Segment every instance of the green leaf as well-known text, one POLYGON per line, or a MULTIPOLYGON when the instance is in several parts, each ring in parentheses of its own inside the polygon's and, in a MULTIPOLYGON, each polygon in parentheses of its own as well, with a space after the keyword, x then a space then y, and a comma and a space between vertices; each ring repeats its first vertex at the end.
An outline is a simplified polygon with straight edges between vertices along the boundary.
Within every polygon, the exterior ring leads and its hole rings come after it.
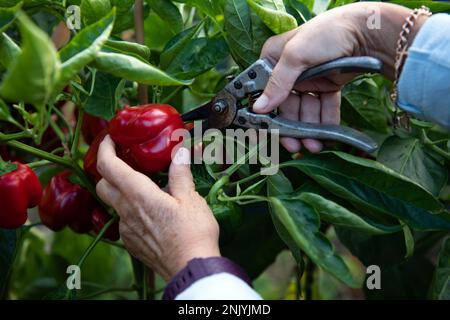
POLYGON ((191 79, 213 68, 227 56, 229 52, 226 42, 223 38, 214 39, 208 38, 198 38, 192 40, 181 50, 168 67, 166 71, 178 79, 191 79))
POLYGON ((94 67, 106 73, 112 74, 117 77, 126 79, 131 81, 135 81, 142 84, 165 86, 173 86, 188 85, 192 82, 176 79, 155 67, 149 64, 147 64, 133 57, 121 54, 100 52, 93 64, 94 67))
POLYGON ((7 69, 9 68, 16 58, 21 52, 21 50, 17 44, 5 33, 1 33, 3 34, 0 34, 0 64, 7 69))
POLYGON ((118 103, 115 96, 116 90, 122 80, 118 78, 102 72, 97 72, 95 77, 95 81, 94 88, 92 95, 88 97, 85 101, 85 111, 90 114, 107 120, 111 120, 115 114, 118 103))
POLYGON ((98 21, 107 15, 112 9, 111 5, 110 0, 82 0, 80 6, 82 19, 86 26, 94 23, 98 21))
POLYGON ((251 279, 255 279, 274 262, 277 256, 282 250, 286 248, 284 243, 278 235, 274 227, 269 211, 268 206, 264 203, 256 203, 258 204, 247 205, 242 207, 242 225, 237 229, 233 239, 226 244, 219 247, 222 255, 234 261, 244 269, 251 279))
POLYGON ((155 11, 158 16, 162 19, 168 22, 171 29, 174 33, 179 33, 183 28, 183 19, 181 14, 177 7, 171 1, 163 0, 147 0, 148 4, 150 5, 151 9, 155 11))
POLYGON ((437 265, 434 273, 433 280, 430 292, 431 299, 440 300, 450 300, 450 238, 446 238, 443 242, 441 248, 437 265))
POLYGON ((172 30, 168 22, 162 19, 154 12, 150 12, 150 13, 144 22, 145 40, 144 44, 152 50, 152 51, 161 52, 167 43, 175 34, 172 30))
POLYGON ((355 213, 340 205, 317 194, 305 192, 301 192, 296 198, 297 198, 310 205, 316 211, 319 213, 321 219, 332 224, 362 231, 371 234, 383 234, 394 233, 402 230, 402 226, 387 226, 379 224, 363 218, 359 216, 355 213))
POLYGON ((446 185, 448 178, 448 172, 444 164, 437 161, 435 156, 431 155, 423 144, 417 138, 407 138, 403 139, 396 136, 392 136, 385 141, 379 150, 377 160, 388 167, 418 183, 430 192, 437 197, 442 189, 446 185))
POLYGON ((390 115, 387 111, 385 104, 384 93, 372 79, 368 78, 363 78, 363 79, 355 81, 346 86, 343 92, 342 107, 342 117, 345 122, 352 126, 377 131, 375 132, 386 133, 389 127, 389 119, 390 115))
POLYGON ((19 2, 18 4, 13 7, 3 8, 0 7, 0 33, 6 30, 11 24, 15 19, 18 11, 22 6, 23 2, 19 2))
POLYGON ((105 46, 113 48, 121 51, 122 52, 134 54, 141 57, 142 58, 147 61, 149 60, 151 52, 149 48, 147 46, 132 42, 124 41, 122 41, 108 40, 105 45, 105 46))
POLYGON ((322 13, 326 11, 329 6, 331 2, 331 0, 315 0, 314 3, 312 11, 317 15, 322 13))
POLYGON ((57 53, 49 37, 41 30, 23 13, 19 13, 17 18, 19 22, 23 45, 22 50, 8 70, 0 86, 0 95, 8 100, 15 101, 22 101, 36 105, 44 105, 49 99, 53 91, 56 80, 59 76, 61 67, 57 53), (31 73, 33 76, 23 76, 31 73))
POLYGON ((198 33, 202 26, 204 22, 201 22, 195 26, 194 26, 183 31, 172 38, 166 45, 160 57, 160 65, 163 70, 167 69, 167 68, 178 54, 185 48, 198 33))
POLYGON ((353 277, 343 259, 335 253, 334 248, 330 241, 319 231, 320 225, 320 220, 318 215, 309 205, 298 199, 294 199, 288 196, 281 196, 277 197, 270 197, 269 199, 273 214, 284 228, 289 236, 283 233, 279 235, 288 245, 292 251, 303 250, 313 262, 349 286, 354 288, 362 286, 353 277))
POLYGON ((415 245, 414 237, 412 233, 410 228, 406 225, 404 225, 403 228, 403 230, 405 242, 406 251, 405 258, 407 258, 407 259, 412 257, 414 253, 414 249, 415 245))
POLYGON ((300 25, 300 23, 304 23, 306 22, 312 18, 312 15, 310 11, 307 6, 302 2, 298 0, 289 0, 286 2, 288 2, 290 6, 288 7, 292 8, 293 14, 294 16, 298 16, 297 20, 300 25))
POLYGON ((226 38, 232 55, 235 61, 243 68, 245 68, 253 63, 259 56, 264 43, 273 33, 249 7, 246 0, 227 0, 225 8, 225 22, 226 38))
POLYGON ((18 167, 17 164, 16 164, 9 162, 2 161, 0 157, 0 176, 2 176, 8 173, 15 171, 17 168, 18 167))
POLYGON ((405 6, 412 9, 419 8, 423 5, 429 8, 433 13, 444 12, 450 13, 450 4, 446 1, 421 1, 401 0, 392 0, 389 2, 405 6))
POLYGON ((223 14, 223 8, 225 0, 176 0, 174 1, 185 3, 191 6, 193 6, 197 8, 204 13, 210 17, 214 19, 219 15, 223 14))
POLYGON ((302 160, 298 160, 285 163, 281 166, 285 167, 294 166, 309 176, 330 192, 350 202, 363 210, 394 217, 406 223, 411 227, 417 230, 450 230, 450 219, 447 212, 442 212, 442 204, 430 193, 414 182, 377 162, 353 156, 339 152, 325 152, 315 156, 307 156, 302 160), (441 211, 436 214, 432 211, 441 211))
POLYGON ((63 63, 61 76, 58 82, 61 89, 84 67, 95 59, 102 46, 107 40, 112 30, 115 16, 115 9, 113 9, 107 16, 82 30, 60 51, 60 56, 63 63))
POLYGON ((286 12, 286 9, 282 0, 246 0, 250 6, 261 19, 265 24, 268 27, 276 34, 284 33, 291 30, 297 27, 297 22, 295 18, 291 15, 286 12))
POLYGON ((0 229, 0 299, 5 299, 6 292, 5 292, 14 260, 16 248, 17 236, 17 230, 10 230, 0 229))

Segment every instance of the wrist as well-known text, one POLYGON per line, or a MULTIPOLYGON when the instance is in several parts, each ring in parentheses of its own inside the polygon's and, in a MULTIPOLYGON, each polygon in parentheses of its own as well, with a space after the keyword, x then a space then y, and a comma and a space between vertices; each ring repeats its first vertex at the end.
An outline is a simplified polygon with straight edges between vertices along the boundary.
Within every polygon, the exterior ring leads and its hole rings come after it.
POLYGON ((187 246, 180 251, 177 256, 175 254, 176 259, 173 264, 169 265, 166 274, 165 279, 166 281, 171 279, 181 270, 186 267, 189 262, 194 259, 216 257, 220 257, 221 255, 218 245, 203 245, 199 246, 187 246))
MULTIPOLYGON (((357 11, 356 28, 360 31, 362 40, 361 43, 361 54, 375 57, 381 60, 384 65, 384 69, 383 74, 390 79, 394 81, 395 67, 395 61, 397 45, 402 27, 412 10, 398 5, 384 3, 358 3, 359 7, 354 9, 357 11)), ((410 46, 415 37, 426 20, 427 16, 420 16, 410 34, 408 39, 410 46)))

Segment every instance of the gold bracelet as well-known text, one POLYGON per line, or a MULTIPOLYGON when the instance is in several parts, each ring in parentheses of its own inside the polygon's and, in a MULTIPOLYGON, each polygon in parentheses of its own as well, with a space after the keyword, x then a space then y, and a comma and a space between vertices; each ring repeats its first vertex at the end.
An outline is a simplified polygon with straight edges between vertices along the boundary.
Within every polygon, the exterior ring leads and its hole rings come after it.
POLYGON ((418 9, 414 9, 406 19, 402 27, 397 43, 397 47, 395 61, 395 78, 393 86, 393 90, 391 96, 395 108, 394 113, 394 128, 403 127, 409 129, 409 116, 405 113, 400 116, 398 105, 398 85, 399 77, 406 59, 408 55, 409 43, 409 37, 416 22, 419 16, 423 15, 430 16, 432 15, 428 7, 423 6, 418 9))

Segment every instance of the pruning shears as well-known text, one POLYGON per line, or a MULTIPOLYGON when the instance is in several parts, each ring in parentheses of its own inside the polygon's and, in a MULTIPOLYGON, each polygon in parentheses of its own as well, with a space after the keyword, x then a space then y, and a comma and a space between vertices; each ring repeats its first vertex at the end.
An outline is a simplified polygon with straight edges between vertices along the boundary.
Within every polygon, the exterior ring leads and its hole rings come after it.
MULTIPOLYGON (((273 70, 273 66, 267 59, 259 59, 247 69, 234 78, 209 102, 181 116, 184 122, 190 122, 203 119, 203 129, 213 128, 222 129, 232 126, 261 130, 265 129, 269 132, 277 129, 280 136, 290 137, 302 139, 319 139, 336 141, 344 143, 371 154, 378 149, 377 143, 368 136, 352 128, 337 125, 315 124, 285 119, 273 112, 268 114, 257 114, 252 111, 252 101, 256 101, 266 87, 273 70)), ((348 73, 380 73, 383 66, 381 61, 372 57, 344 57, 311 68, 302 73, 297 80, 297 84, 304 81, 333 74, 348 73)))

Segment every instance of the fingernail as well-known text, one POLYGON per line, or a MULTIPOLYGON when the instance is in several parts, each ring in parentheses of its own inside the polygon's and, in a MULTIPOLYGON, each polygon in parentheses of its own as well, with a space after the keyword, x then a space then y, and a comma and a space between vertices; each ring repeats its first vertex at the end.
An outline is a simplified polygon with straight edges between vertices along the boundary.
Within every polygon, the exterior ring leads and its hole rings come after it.
POLYGON ((191 155, 188 149, 184 148, 179 148, 175 154, 173 161, 176 165, 189 165, 190 163, 190 157, 191 155))
POLYGON ((264 94, 260 96, 253 105, 253 110, 256 111, 264 111, 267 107, 269 102, 269 98, 264 94))

